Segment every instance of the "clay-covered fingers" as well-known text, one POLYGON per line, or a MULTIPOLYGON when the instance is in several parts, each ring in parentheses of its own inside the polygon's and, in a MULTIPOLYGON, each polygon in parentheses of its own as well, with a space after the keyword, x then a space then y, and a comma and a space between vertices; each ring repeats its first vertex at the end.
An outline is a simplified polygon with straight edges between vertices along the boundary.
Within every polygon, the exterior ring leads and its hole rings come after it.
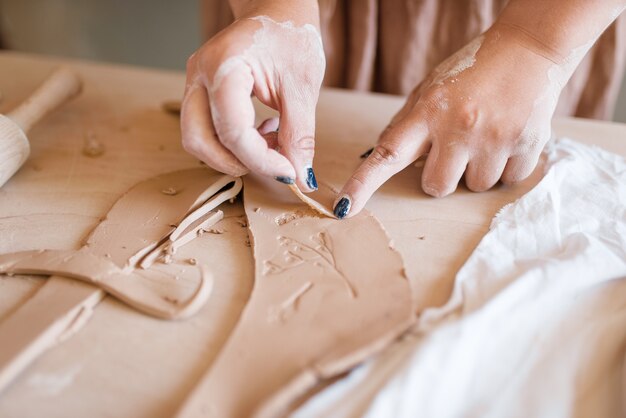
POLYGON ((440 141, 435 141, 427 158, 422 175, 422 189, 425 193, 434 197, 443 197, 448 195, 455 191, 462 176, 465 171, 468 164, 469 158, 467 147, 462 141, 457 142, 453 141, 444 142, 440 141))
POLYGON ((403 120, 386 129, 371 154, 364 160, 344 186, 337 198, 334 207, 334 214, 340 219, 352 216, 360 212, 375 191, 390 178, 416 160, 427 151, 428 128, 422 123, 411 123, 403 120))
POLYGON ((317 101, 317 94, 314 97, 290 94, 285 92, 282 98, 281 123, 278 138, 281 152, 293 165, 296 175, 296 183, 300 189, 306 192, 317 190, 318 186, 313 169, 313 163, 315 144, 315 109, 317 101))
POLYGON ((230 151, 249 169, 254 172, 263 175, 283 179, 294 179, 296 175, 294 168, 287 158, 268 146, 266 141, 255 127, 255 111, 250 95, 253 90, 254 80, 250 70, 245 64, 230 69, 227 74, 220 75, 209 88, 209 97, 213 122, 218 137, 221 143, 230 151))
POLYGON ((246 174, 248 170, 227 148, 222 145, 218 139, 213 125, 207 92, 202 84, 188 86, 181 108, 181 122, 182 144, 186 151, 217 171, 236 177, 246 174))
POLYGON ((524 180, 531 175, 538 163, 541 153, 543 149, 543 145, 539 146, 536 146, 527 152, 511 156, 506 163, 501 179, 504 184, 513 184, 524 180))
POLYGON ((485 191, 493 187, 500 179, 504 170, 507 160, 507 155, 503 152, 492 152, 491 154, 483 153, 474 157, 469 162, 465 174, 465 183, 468 189, 475 192, 480 192, 485 191))

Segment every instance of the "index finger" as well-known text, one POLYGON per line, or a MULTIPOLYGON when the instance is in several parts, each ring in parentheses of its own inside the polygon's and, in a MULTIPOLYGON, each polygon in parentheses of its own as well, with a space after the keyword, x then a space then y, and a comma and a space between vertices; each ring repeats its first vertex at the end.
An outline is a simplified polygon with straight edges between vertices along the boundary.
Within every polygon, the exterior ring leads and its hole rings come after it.
POLYGON ((243 62, 229 68, 228 74, 219 74, 219 70, 213 85, 209 86, 209 96, 214 127, 221 143, 228 149, 246 166, 252 171, 266 176, 295 178, 295 171, 289 160, 276 151, 268 147, 266 142, 255 127, 255 111, 250 96, 253 90, 255 80, 249 67, 243 62))
POLYGON ((427 139, 429 134, 426 123, 414 118, 405 118, 388 127, 384 131, 372 153, 364 160, 344 186, 336 201, 334 208, 334 213, 339 219, 357 214, 365 205, 375 191, 391 177, 416 160, 427 151, 428 147, 427 139))

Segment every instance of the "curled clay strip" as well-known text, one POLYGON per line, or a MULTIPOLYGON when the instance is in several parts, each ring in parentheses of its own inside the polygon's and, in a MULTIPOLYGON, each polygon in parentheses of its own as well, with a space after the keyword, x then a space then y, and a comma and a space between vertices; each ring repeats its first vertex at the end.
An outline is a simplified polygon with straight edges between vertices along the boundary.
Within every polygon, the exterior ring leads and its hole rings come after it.
POLYGON ((219 210, 216 212, 210 212, 203 217, 195 220, 196 221, 181 231, 175 230, 174 232, 179 231, 174 239, 174 233, 166 240, 154 250, 147 254, 139 264, 139 267, 143 269, 149 269, 159 258, 169 254, 174 254, 178 249, 191 241, 199 234, 200 230, 208 228, 223 219, 223 212, 219 210))
POLYGON ((141 312, 156 317, 164 319, 181 319, 195 314, 204 304, 210 295, 212 288, 212 281, 209 273, 205 266, 199 266, 200 274, 200 282, 194 292, 187 300, 183 302, 159 295, 154 288, 146 284, 150 282, 152 277, 163 276, 175 286, 180 286, 172 275, 160 271, 140 270, 127 274, 109 260, 84 251, 60 250, 44 250, 42 251, 27 251, 4 255, 0 256, 0 273, 17 274, 48 275, 60 275, 94 284, 141 312))
POLYGON ((223 218, 223 211, 210 212, 224 202, 237 196, 242 189, 243 183, 240 178, 233 178, 229 176, 223 176, 209 187, 198 197, 188 213, 173 231, 158 244, 151 247, 147 253, 144 249, 141 253, 146 255, 140 258, 133 256, 135 260, 139 259, 139 267, 143 269, 149 268, 158 258, 167 254, 172 254, 178 249, 195 238, 201 229, 206 228, 213 225, 223 218), (232 184, 230 188, 219 192, 230 184, 232 184))
POLYGON ((290 184, 289 187, 292 191, 298 198, 312 209, 322 215, 335 219, 338 219, 333 213, 318 202, 312 199, 306 195, 302 193, 298 187, 294 184, 290 184))

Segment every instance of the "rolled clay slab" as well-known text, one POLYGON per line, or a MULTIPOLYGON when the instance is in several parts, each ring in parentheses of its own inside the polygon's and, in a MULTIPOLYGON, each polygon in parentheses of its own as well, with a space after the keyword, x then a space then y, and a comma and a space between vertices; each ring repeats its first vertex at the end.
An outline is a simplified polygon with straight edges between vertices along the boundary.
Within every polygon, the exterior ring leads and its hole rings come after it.
POLYGON ((169 259, 151 266, 147 269, 138 268, 143 258, 160 248, 159 244, 163 242, 177 243, 169 239, 174 231, 181 244, 191 241, 207 222, 221 220, 221 214, 211 210, 237 195, 241 188, 241 180, 211 172, 205 169, 191 169, 158 176, 137 184, 118 200, 104 219, 94 230, 80 250, 39 250, 0 255, 0 273, 54 275, 81 280, 95 285, 140 311, 153 316, 166 319, 184 318, 197 312, 208 298, 212 287, 208 266, 202 265, 202 255, 198 255, 193 266, 183 259, 178 263, 173 253, 168 255, 169 259))
MULTIPOLYGON (((250 227, 255 260, 255 285, 250 299, 235 330, 214 364, 181 408, 178 417, 275 417, 285 415, 295 403, 321 382, 348 370, 391 342, 404 332, 414 320, 410 291, 401 257, 393 248, 381 224, 366 211, 352 218, 340 221, 322 216, 298 200, 287 187, 277 182, 247 175, 244 187, 244 204, 250 227)), ((326 188, 314 197, 322 206, 329 207, 333 194, 326 188)))

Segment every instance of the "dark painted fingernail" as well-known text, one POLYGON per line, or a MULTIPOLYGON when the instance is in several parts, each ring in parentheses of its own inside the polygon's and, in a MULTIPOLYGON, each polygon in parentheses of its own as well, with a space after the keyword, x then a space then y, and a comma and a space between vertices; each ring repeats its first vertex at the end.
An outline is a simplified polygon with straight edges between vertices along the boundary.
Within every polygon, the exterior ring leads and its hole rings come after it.
POLYGON ((369 155, 373 152, 374 148, 372 147, 361 155, 360 156, 361 159, 365 159, 365 158, 369 157, 369 155))
POLYGON ((276 180, 284 184, 285 184, 289 185, 294 184, 294 179, 290 177, 284 176, 278 176, 274 178, 276 180))
POLYGON ((307 173, 306 182, 307 186, 311 189, 316 190, 318 189, 318 185, 314 172, 313 168, 309 167, 308 169, 307 167, 307 173))
POLYGON ((351 206, 351 202, 348 197, 342 197, 339 201, 335 207, 333 212, 336 217, 340 219, 341 219, 345 218, 349 211, 351 206))

